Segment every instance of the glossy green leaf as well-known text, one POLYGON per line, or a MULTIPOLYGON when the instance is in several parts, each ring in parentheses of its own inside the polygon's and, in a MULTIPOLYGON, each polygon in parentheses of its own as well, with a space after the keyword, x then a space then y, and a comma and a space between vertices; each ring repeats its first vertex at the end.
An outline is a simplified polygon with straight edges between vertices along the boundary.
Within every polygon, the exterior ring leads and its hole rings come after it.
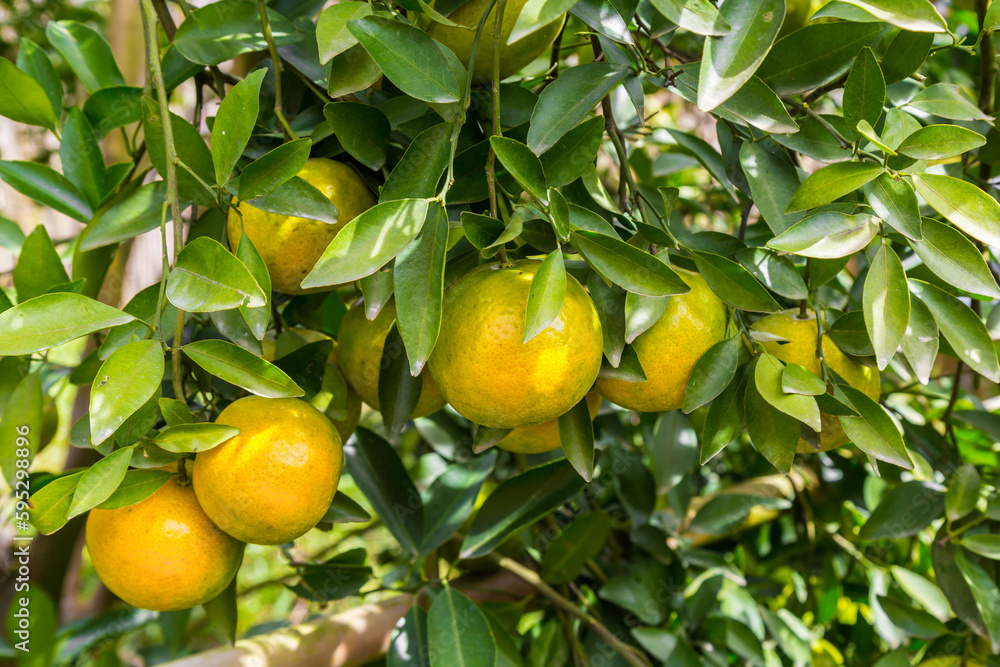
POLYGON ((571 235, 571 243, 593 269, 607 280, 631 292, 648 296, 665 296, 688 293, 690 287, 660 259, 622 241, 593 232, 583 231, 573 231, 571 235))
POLYGON ((808 288, 799 271, 788 257, 779 255, 773 251, 762 248, 742 248, 735 253, 735 260, 755 278, 772 291, 788 299, 800 300, 808 297, 808 288))
POLYGON ((787 363, 784 368, 781 379, 781 387, 783 392, 791 394, 799 394, 809 396, 818 396, 826 393, 826 384, 820 377, 804 367, 794 363, 787 363))
POLYGON ((79 108, 70 108, 67 119, 64 123, 60 145, 60 159, 63 173, 82 193, 92 209, 96 209, 103 200, 106 191, 105 178, 105 163, 98 137, 87 118, 79 108))
POLYGON ((821 431, 820 411, 815 399, 811 396, 802 394, 786 393, 783 388, 783 380, 784 366, 778 359, 764 352, 757 360, 754 379, 756 388, 760 394, 770 405, 787 415, 805 424, 815 431, 821 431))
POLYGON ((774 407, 764 398, 758 388, 755 379, 751 378, 746 384, 744 400, 744 415, 748 436, 755 449, 780 472, 787 474, 793 462, 801 428, 799 421, 774 407))
POLYGON ((74 492, 72 501, 66 517, 70 519, 108 500, 124 479, 132 453, 132 448, 124 448, 115 451, 86 470, 79 480, 74 492))
POLYGON ((909 182, 901 178, 895 178, 887 173, 883 173, 863 186, 864 193, 875 214, 894 229, 910 239, 919 241, 923 238, 919 207, 915 192, 909 182))
POLYGON ((921 160, 931 160, 944 159, 963 154, 980 147, 986 143, 986 138, 976 132, 960 126, 947 124, 949 125, 930 125, 922 128, 906 137, 898 147, 899 152, 910 157, 921 160))
POLYGON ((420 232, 428 213, 428 201, 424 199, 403 199, 380 203, 350 221, 337 235, 324 252, 312 270, 302 282, 302 288, 309 288, 348 283, 373 273, 405 249, 420 232))
POLYGON ((812 214, 793 226, 785 232, 768 242, 769 247, 779 251, 788 252, 807 257, 822 258, 835 258, 850 255, 866 247, 878 232, 877 218, 869 215, 851 215, 830 211, 812 214))
POLYGON ((260 157, 245 167, 240 174, 239 187, 239 199, 245 201, 268 195, 290 179, 298 174, 308 159, 312 143, 307 137, 285 143, 260 157))
POLYGON ((924 173, 911 176, 917 191, 931 207, 969 235, 988 245, 1000 245, 1000 204, 973 184, 950 176, 924 173))
POLYGON ((45 27, 45 35, 90 93, 106 87, 126 84, 116 62, 110 46, 101 34, 87 25, 75 21, 64 20, 48 22, 45 27))
POLYGON ((323 64, 352 47, 358 44, 358 40, 351 32, 347 26, 350 21, 372 15, 373 9, 368 3, 350 0, 327 7, 320 15, 316 27, 316 40, 319 47, 319 62, 323 64))
MULTIPOLYGON (((81 249, 87 251, 121 242, 157 228, 163 219, 163 210, 166 193, 165 181, 156 181, 141 186, 131 191, 109 207, 96 214, 93 223, 81 244, 81 249)), ((168 209, 166 220, 172 219, 168 209)))
POLYGON ((561 21, 564 14, 576 4, 573 0, 528 0, 522 7, 512 28, 504 46, 509 46, 547 26, 557 19, 561 21))
POLYGON ((363 90, 375 84, 383 75, 382 70, 361 44, 356 44, 332 59, 329 64, 331 70, 329 80, 328 93, 331 98, 336 98, 363 90))
POLYGON ((957 84, 949 83, 936 83, 919 92, 907 102, 907 106, 926 113, 953 120, 971 121, 980 120, 991 120, 991 118, 982 112, 968 97, 957 84))
POLYGON ((910 279, 909 284, 911 292, 922 301, 932 313, 942 333, 960 359, 978 373, 994 382, 1000 381, 1000 366, 995 348, 982 320, 966 305, 957 298, 926 282, 910 279))
POLYGON ((994 579, 984 568, 960 550, 956 555, 955 561, 972 594, 988 632, 988 638, 994 654, 1000 652, 1000 592, 994 579))
POLYGON ((461 558, 474 558, 487 554, 511 535, 555 510, 577 493, 584 486, 584 481, 568 461, 562 459, 532 468, 501 483, 486 500, 475 516, 463 543, 461 553, 461 558))
POLYGON ((495 136, 490 138, 490 144, 500 163, 515 181, 536 200, 544 204, 548 202, 545 176, 541 161, 527 146, 513 139, 495 136))
POLYGON ((630 293, 625 296, 625 342, 630 344, 639 336, 656 324, 665 313, 671 297, 654 297, 630 293))
POLYGON ((397 256, 393 276, 394 292, 396 296, 397 322, 405 344, 410 366, 410 373, 414 376, 419 375, 432 351, 440 331, 444 286, 444 272, 449 230, 447 215, 442 207, 435 206, 427 213, 427 219, 419 236, 397 256))
POLYGON ((9 488, 14 489, 19 460, 30 462, 41 447, 41 433, 43 414, 43 396, 41 379, 37 373, 22 376, 16 375, 10 379, 11 388, 1 387, 6 390, 0 402, 0 435, 3 439, 0 443, 0 471, 9 488), (24 456, 24 449, 28 449, 28 456, 24 456))
POLYGON ((419 374, 412 374, 412 365, 398 328, 398 322, 391 326, 384 342, 379 366, 378 387, 378 397, 383 424, 387 437, 394 437, 400 433, 412 414, 419 400, 423 384, 423 377, 419 374))
POLYGON ((593 422, 589 410, 587 399, 584 397, 566 413, 558 417, 558 427, 561 445, 566 458, 585 481, 590 482, 593 478, 595 456, 593 422))
POLYGON ((736 377, 710 405, 700 439, 701 446, 700 461, 702 466, 719 453, 743 431, 744 425, 744 408, 745 384, 742 380, 743 375, 738 373, 736 377))
MULTIPOLYGON (((203 206, 217 206, 217 192, 205 186, 215 180, 215 175, 213 157, 199 131, 188 121, 175 114, 170 114, 176 152, 178 159, 186 166, 176 169, 178 188, 181 197, 203 206)), ((164 143, 162 114, 157 101, 145 96, 141 101, 144 135, 150 161, 159 174, 165 178, 167 159, 164 143)))
POLYGON ((941 516, 944 509, 944 494, 939 486, 921 481, 909 481, 898 485, 882 498, 860 530, 859 537, 866 540, 895 539, 914 535, 924 529, 934 520, 941 516))
POLYGON ((40 163, 4 160, 0 162, 0 178, 17 191, 38 202, 81 222, 87 222, 94 213, 82 193, 66 177, 47 166, 40 163))
POLYGON ((728 177, 722 156, 710 145, 702 139, 692 134, 669 129, 669 133, 679 145, 692 154, 732 196, 735 201, 736 197, 734 187, 728 177))
POLYGON ((400 90, 414 98, 435 103, 456 103, 461 98, 464 82, 457 79, 449 61, 433 40, 424 32, 412 26, 386 18, 375 16, 368 16, 349 22, 348 28, 386 75, 400 90))
POLYGON ((421 554, 427 554, 439 547, 452 537, 472 512, 477 498, 483 485, 493 468, 498 454, 494 451, 475 457, 464 463, 449 466, 432 482, 425 493, 425 531, 421 547, 421 554))
POLYGON ((908 31, 938 33, 947 31, 947 24, 929 0, 840 0, 843 2, 860 8, 879 19, 908 31))
POLYGON ((387 145, 391 129, 389 121, 380 109, 356 102, 334 102, 324 106, 324 115, 330 123, 337 138, 346 152, 369 169, 377 172, 385 165, 387 145))
POLYGON ((746 142, 740 148, 740 163, 749 185, 754 203, 766 223, 775 234, 781 234, 803 217, 803 213, 786 213, 789 203, 800 184, 799 177, 795 168, 791 163, 768 150, 760 143, 746 142))
POLYGON ((879 369, 883 371, 894 355, 907 329, 910 313, 910 299, 904 268, 899 258, 889 244, 882 244, 870 266, 864 285, 863 296, 863 309, 866 328, 874 349, 879 369))
POLYGON ((961 545, 966 549, 980 556, 993 560, 1000 560, 1000 535, 988 534, 982 534, 970 535, 966 534, 961 539, 961 545))
POLYGON ((566 290, 566 273, 561 249, 557 249, 548 255, 538 268, 531 282, 526 303, 523 343, 527 342, 540 332, 549 327, 561 312, 566 290))
POLYGON ((861 121, 865 121, 871 126, 876 125, 881 115, 886 93, 885 81, 877 59, 870 48, 864 47, 857 56, 845 83, 843 103, 843 115, 849 127, 856 128, 861 121))
POLYGON ((847 385, 838 385, 835 397, 842 398, 856 411, 858 416, 844 415, 838 417, 841 426, 854 444, 871 457, 907 469, 912 469, 913 465, 906 450, 903 439, 895 423, 883 407, 862 392, 847 385))
POLYGON ((720 299, 738 309, 754 312, 777 312, 783 309, 759 282, 741 265, 729 259, 716 254, 693 250, 692 254, 700 272, 712 290, 720 299))
POLYGON ((113 494, 96 507, 100 509, 117 509, 140 502, 153 494, 170 479, 172 473, 157 469, 127 470, 113 494))
POLYGON ((829 165, 818 170, 809 176, 799 187, 786 208, 786 212, 816 208, 829 203, 860 188, 883 172, 883 168, 876 164, 852 161, 829 165))
POLYGON ((181 349, 196 364, 210 374, 259 396, 273 398, 302 396, 304 392, 282 371, 273 365, 238 346, 223 340, 202 340, 187 344, 181 349))
POLYGON ((606 62, 584 64, 566 70, 542 92, 532 113, 526 144, 536 155, 540 155, 556 145, 560 139, 583 121, 588 113, 627 75, 628 70, 606 62))
POLYGON ((20 302, 42 295, 55 286, 69 282, 69 277, 57 252, 44 226, 39 223, 24 240, 18 260, 13 272, 13 282, 20 302))
MULTIPOLYGON (((232 59, 241 54, 256 51, 266 51, 268 47, 261 31, 261 22, 256 3, 251 3, 244 0, 219 0, 191 12, 179 26, 173 42, 177 50, 190 61, 204 65, 216 65, 232 59)), ((292 23, 275 11, 268 9, 267 14, 273 39, 276 46, 284 46, 303 39, 292 23)))
MULTIPOLYGON (((62 112, 64 91, 62 82, 46 51, 29 38, 22 36, 19 40, 16 59, 17 68, 25 73, 41 86, 49 100, 53 112, 52 116, 57 122, 62 112)), ((14 95, 26 96, 26 89, 20 86, 16 86, 17 93, 10 93, 14 95)), ((12 99, 9 104, 17 104, 12 99)), ((7 75, 1 78, 7 81, 7 75)), ((34 99, 33 95, 29 94, 29 98, 34 99)))
POLYGON ((428 613, 429 659, 430 667, 494 667, 496 663, 496 642, 485 617, 475 603, 447 583, 434 600, 428 613))
POLYGON ((776 38, 785 16, 784 2, 773 0, 749 0, 745 2, 723 4, 720 11, 723 17, 733 29, 724 35, 709 37, 706 42, 704 56, 701 63, 698 90, 698 107, 704 111, 710 111, 732 96, 752 76, 763 61, 776 38))
POLYGON ((684 413, 688 414, 716 398, 725 391, 735 378, 740 353, 743 343, 738 335, 713 345, 699 357, 687 381, 683 406, 684 413))
POLYGON ((272 192, 266 195, 257 197, 247 203, 254 207, 269 212, 295 217, 300 217, 336 225, 340 213, 327 196, 302 178, 295 175, 272 192))
MULTIPOLYGON (((58 121, 57 112, 42 86, 31 76, 5 58, 0 63, 0 115, 17 122, 49 128, 55 128, 58 121)), ((58 111, 61 111, 61 102, 58 111)))
POLYGON ((928 268, 952 286, 975 294, 1000 299, 1000 290, 979 249, 963 234, 950 226, 931 219, 923 219, 924 239, 920 242, 910 242, 910 246, 928 268))
POLYGON ((694 33, 707 36, 720 36, 731 32, 731 27, 727 21, 711 2, 707 0, 655 0, 652 5, 668 19, 679 26, 694 33))
POLYGON ((947 622, 952 616, 948 601, 938 586, 929 580, 918 574, 902 567, 893 564, 890 569, 893 577, 904 591, 919 604, 922 608, 942 622, 947 622))
POLYGON ((266 296, 245 265, 227 249, 219 243, 208 237, 198 237, 188 244, 181 250, 176 263, 168 278, 166 295, 170 302, 179 308, 188 312, 211 312, 231 309, 240 306, 259 307, 266 304, 266 296))
POLYGON ((901 345, 905 357, 921 383, 926 385, 929 381, 932 370, 937 357, 939 346, 939 329, 932 313, 920 299, 913 297, 911 301, 910 318, 901 345))
POLYGON ((384 202, 412 197, 431 198, 438 192, 437 187, 450 159, 450 127, 445 123, 434 125, 420 133, 410 144, 403 156, 393 169, 381 190, 380 201, 384 202))
POLYGON ((192 423, 190 424, 179 424, 167 427, 157 434, 154 441, 157 446, 167 451, 177 453, 195 453, 209 450, 227 441, 239 433, 240 429, 222 424, 206 423, 192 423))
POLYGON ((386 527, 404 549, 415 554, 419 553, 424 532, 425 508, 420 495, 407 473, 398 455, 389 443, 375 434, 360 427, 344 446, 345 464, 346 468, 386 527))
MULTIPOLYGON (((742 124, 747 124, 773 134, 793 133, 798 131, 799 125, 792 119, 783 103, 773 91, 758 76, 752 76, 730 97, 713 110, 713 114, 722 119, 742 124)), ((690 63, 681 71, 677 72, 674 81, 674 90, 689 102, 696 103, 700 76, 700 63, 690 63)))
POLYGON ((611 517, 604 511, 593 511, 579 517, 561 531, 549 546, 543 555, 541 563, 541 576, 547 583, 554 584, 566 583, 575 579, 580 575, 587 561, 597 556, 604 547, 611 530, 611 517))
POLYGON ((159 341, 148 340, 129 343, 115 351, 104 363, 98 372, 90 397, 91 443, 96 446, 100 444, 113 434, 127 419, 147 402, 159 388, 164 375, 164 353, 159 341))
POLYGON ((220 105, 212 127, 211 143, 216 183, 220 188, 229 180, 233 169, 247 145, 258 117, 260 88, 267 69, 258 69, 228 91, 220 105))
POLYGON ((975 510, 982 486, 980 477, 975 467, 969 463, 958 468, 949 481, 949 485, 945 500, 945 512, 948 519, 953 522, 963 518, 975 510))
POLYGON ((64 292, 43 295, 19 304, 13 308, 0 313, 0 357, 30 354, 57 346, 93 332, 132 321, 134 317, 90 298, 75 293, 64 292))
POLYGON ((143 88, 132 86, 113 86, 98 90, 87 99, 83 106, 83 112, 99 136, 105 136, 115 129, 141 121, 142 117, 142 102, 143 88))
POLYGON ((60 477, 50 482, 33 494, 30 499, 33 510, 30 514, 30 521, 40 533, 44 535, 51 534, 63 527, 68 519, 68 514, 76 487, 85 472, 78 472, 60 477))

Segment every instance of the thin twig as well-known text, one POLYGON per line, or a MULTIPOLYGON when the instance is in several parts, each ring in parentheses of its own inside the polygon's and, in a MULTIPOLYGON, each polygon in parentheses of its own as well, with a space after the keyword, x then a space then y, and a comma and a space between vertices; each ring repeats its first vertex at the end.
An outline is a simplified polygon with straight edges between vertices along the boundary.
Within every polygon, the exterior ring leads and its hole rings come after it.
POLYGON ((750 214, 754 204, 753 200, 748 200, 741 213, 741 221, 738 233, 738 237, 740 241, 744 241, 750 214))
POLYGON ((275 80, 275 95, 274 112, 285 135, 286 140, 293 140, 298 138, 296 134, 286 119, 283 112, 281 75, 282 71, 281 59, 274 41, 264 0, 257 0, 258 11, 260 18, 262 30, 272 62, 275 80))

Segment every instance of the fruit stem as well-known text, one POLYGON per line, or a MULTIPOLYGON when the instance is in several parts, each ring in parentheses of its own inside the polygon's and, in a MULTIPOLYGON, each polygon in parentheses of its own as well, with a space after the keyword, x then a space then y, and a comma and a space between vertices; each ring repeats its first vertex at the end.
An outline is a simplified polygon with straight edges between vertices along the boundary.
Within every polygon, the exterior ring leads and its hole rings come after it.
POLYGON ((293 140, 298 138, 296 134, 286 119, 283 112, 281 75, 282 71, 281 59, 278 53, 271 30, 264 0, 257 0, 258 11, 264 36, 272 62, 275 80, 275 93, 274 112, 284 133, 286 140, 293 140))
POLYGON ((181 457, 181 458, 177 460, 178 480, 181 486, 186 486, 190 483, 188 475, 186 469, 185 461, 185 457, 181 457))
MULTIPOLYGON (((167 197, 172 214, 174 230, 174 242, 173 257, 175 266, 183 243, 183 221, 178 189, 176 166, 177 159, 167 94, 161 64, 157 31, 157 16, 150 0, 141 0, 143 13, 145 18, 145 33, 149 55, 149 65, 153 75, 162 121, 164 140, 164 147, 167 157, 165 162, 167 197)), ((175 399, 184 400, 181 363, 181 348, 185 316, 185 312, 178 307, 172 351, 172 376, 175 399)), ((165 220, 161 220, 161 225, 165 226, 165 220)), ((165 245, 162 252, 166 253, 165 245)))

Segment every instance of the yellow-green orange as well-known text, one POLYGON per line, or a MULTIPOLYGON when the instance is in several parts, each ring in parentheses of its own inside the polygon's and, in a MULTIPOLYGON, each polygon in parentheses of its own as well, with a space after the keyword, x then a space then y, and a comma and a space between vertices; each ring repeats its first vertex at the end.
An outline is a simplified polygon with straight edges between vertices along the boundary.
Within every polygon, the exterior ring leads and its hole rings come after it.
POLYGON ((276 545, 292 541, 314 527, 327 512, 338 485, 343 465, 343 451, 340 438, 327 417, 314 407, 299 399, 250 396, 235 401, 220 414, 215 423, 239 427, 240 433, 219 446, 198 454, 193 470, 194 489, 205 512, 221 529, 240 540, 256 544, 276 545))
POLYGON ((567 276, 565 297, 561 311, 552 323, 526 343, 522 343, 528 293, 540 262, 523 260, 505 268, 497 264, 483 265, 469 272, 453 284, 446 293, 441 332, 429 363, 431 372, 442 394, 457 412, 477 424, 493 428, 514 428, 547 422, 565 413, 583 398, 591 388, 600 368, 602 353, 602 332, 596 309, 588 294, 572 276, 567 276))
MULTIPOLYGON (((378 394, 379 377, 383 349, 386 338, 396 317, 395 302, 390 300, 373 320, 367 320, 363 304, 349 309, 342 321, 338 337, 338 350, 340 366, 348 382, 360 396, 363 401, 375 410, 381 409, 378 394)), ((445 401, 429 372, 421 372, 422 390, 416 406, 410 417, 415 418, 429 415, 444 407, 445 401)))
MULTIPOLYGON (((535 454, 551 451, 561 446, 558 419, 548 421, 534 425, 515 428, 496 445, 500 448, 514 453, 535 454)), ((596 392, 589 392, 586 397, 588 407, 592 421, 597 415, 601 401, 601 395, 596 392)))
MULTIPOLYGON (((559 31, 563 20, 562 16, 512 44, 507 43, 526 0, 508 0, 503 16, 499 45, 500 65, 500 78, 511 76, 536 59, 549 48, 559 31)), ((432 23, 427 28, 428 35, 454 52, 467 68, 476 28, 490 0, 470 0, 448 16, 449 20, 472 30, 432 23)), ((496 13, 495 7, 486 19, 480 41, 472 77, 479 81, 492 77, 493 59, 492 47, 495 33, 496 13)))
POLYGON ((705 351, 725 338, 727 326, 727 311, 722 301, 713 293, 700 275, 683 270, 676 271, 691 288, 687 294, 671 296, 664 315, 650 328, 635 338, 632 344, 646 377, 646 381, 636 382, 601 377, 596 384, 603 397, 624 408, 641 412, 655 412, 679 409, 683 404, 687 382, 696 363, 705 351))
POLYGON ((180 485, 174 475, 155 493, 139 503, 113 510, 91 509, 86 525, 86 542, 95 570, 100 578, 114 594, 133 606, 154 611, 175 611, 200 605, 214 598, 225 589, 235 575, 241 561, 244 545, 218 528, 203 511, 192 488, 180 485))
MULTIPOLYGON (((794 363, 806 368, 822 378, 821 364, 816 354, 817 327, 814 313, 809 311, 803 319, 798 316, 798 310, 790 310, 782 313, 765 316, 752 325, 751 329, 776 335, 788 341, 765 341, 761 343, 766 351, 785 363, 794 363)), ((850 385, 877 401, 880 395, 880 375, 877 370, 864 365, 846 356, 828 336, 824 335, 822 342, 823 355, 828 367, 850 385)), ((849 442, 836 416, 821 414, 820 451, 827 451, 849 442)), ((817 452, 816 448, 801 438, 797 448, 799 453, 817 452)))
POLYGON ((336 224, 273 213, 256 208, 245 202, 238 202, 239 214, 230 208, 228 215, 227 230, 231 248, 235 251, 242 233, 246 232, 267 266, 273 290, 290 294, 301 294, 316 290, 305 290, 300 287, 301 281, 312 269, 330 242, 346 224, 376 203, 375 198, 358 174, 350 166, 324 158, 316 158, 308 160, 298 175, 326 195, 338 210, 338 218, 336 224))
MULTIPOLYGON (((339 435, 342 443, 347 441, 359 423, 361 411, 361 399, 351 386, 336 378, 335 374, 343 375, 338 365, 337 342, 333 340, 333 347, 327 361, 328 365, 321 390, 309 400, 310 404, 324 412, 333 424, 339 435), (343 420, 334 418, 334 392, 341 390, 337 383, 346 384, 346 415, 343 420)), ((330 339, 327 335, 318 331, 296 327, 284 331, 294 342, 296 338, 304 344, 330 339)), ((263 358, 268 361, 274 361, 277 357, 279 345, 275 336, 270 331, 262 342, 263 358)))

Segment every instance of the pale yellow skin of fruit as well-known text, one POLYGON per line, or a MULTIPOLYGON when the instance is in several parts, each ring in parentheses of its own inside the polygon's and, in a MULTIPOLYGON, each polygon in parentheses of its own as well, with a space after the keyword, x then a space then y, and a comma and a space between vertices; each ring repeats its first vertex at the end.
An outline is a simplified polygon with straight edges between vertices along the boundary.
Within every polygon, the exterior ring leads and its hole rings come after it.
POLYGON ((432 375, 445 398, 458 413, 477 424, 493 428, 515 428, 548 422, 567 412, 590 391, 600 369, 602 354, 602 332, 596 309, 588 294, 572 276, 567 276, 565 297, 562 309, 550 326, 524 344, 523 337, 527 296, 540 261, 522 260, 504 269, 498 264, 483 265, 469 272, 450 287, 445 296, 441 331, 429 364, 432 375))
MULTIPOLYGON (((386 338, 396 317, 395 302, 390 300, 373 320, 367 320, 363 304, 350 309, 342 320, 338 338, 339 363, 346 379, 365 403, 375 410, 380 410, 378 387, 382 353, 386 338)), ((441 409, 446 402, 430 374, 425 370, 421 373, 422 383, 421 393, 410 419, 429 415, 441 409)))
POLYGON ((624 408, 641 412, 655 412, 673 410, 682 407, 688 379, 698 359, 713 345, 725 339, 727 328, 727 310, 724 304, 711 290, 699 274, 675 268, 678 275, 692 288, 688 293, 671 297, 664 315, 651 327, 636 338, 632 344, 646 377, 644 382, 635 382, 601 377, 597 383, 598 389, 604 398, 624 408))
MULTIPOLYGON (((360 422, 361 406, 361 399, 348 383, 346 401, 347 416, 345 420, 338 420, 328 416, 337 431, 343 444, 355 430, 360 422)), ((276 357, 276 340, 273 333, 269 332, 262 342, 263 358, 272 363, 276 357)), ((308 343, 316 342, 330 338, 321 332, 308 329, 295 328, 292 331, 308 343)), ((328 363, 339 368, 337 352, 338 352, 337 342, 333 340, 333 348, 328 358, 328 363)))
MULTIPOLYGON (((560 30, 563 16, 531 34, 509 45, 507 43, 526 0, 508 0, 503 16, 499 46, 501 79, 511 76, 536 59, 549 48, 560 30)), ((427 34, 440 43, 452 50, 464 66, 468 66, 475 29, 489 4, 489 0, 471 0, 448 15, 449 19, 455 23, 473 28, 469 30, 432 23, 427 28, 427 34)), ((496 12, 494 7, 486 20, 480 40, 473 75, 475 80, 485 80, 492 77, 493 59, 493 44, 495 32, 496 12)))
POLYGON ((193 486, 205 513, 225 532, 242 541, 256 544, 277 545, 293 541, 315 526, 326 513, 337 489, 343 466, 343 450, 340 437, 327 417, 314 407, 299 399, 250 396, 235 401, 220 414, 215 423, 238 427, 240 433, 219 446, 198 454, 193 469, 193 486))
MULTIPOLYGON (((520 427, 513 430, 498 443, 497 447, 510 452, 528 454, 535 454, 548 452, 561 447, 561 441, 557 418, 540 424, 520 427)), ((592 420, 596 418, 602 400, 600 394, 596 392, 589 392, 586 397, 589 412, 592 420)))
POLYGON ((289 294, 303 294, 328 289, 324 288, 305 290, 300 287, 301 281, 312 269, 331 241, 346 224, 376 203, 376 199, 358 174, 350 166, 324 158, 314 158, 307 161, 298 175, 326 195, 338 210, 338 221, 334 224, 298 217, 291 217, 261 210, 243 202, 238 202, 239 214, 230 208, 227 221, 227 230, 230 246, 235 252, 244 229, 267 266, 273 290, 289 294))
POLYGON ((176 611, 203 604, 219 595, 234 577, 242 559, 244 545, 218 528, 203 511, 191 486, 181 486, 175 475, 150 497, 136 504, 113 510, 91 509, 86 526, 86 542, 96 573, 113 593, 133 606, 154 611, 176 611))
MULTIPOLYGON (((761 344, 766 351, 785 363, 797 363, 822 378, 821 364, 816 354, 817 327, 814 313, 809 311, 804 319, 800 319, 796 309, 763 317, 751 326, 752 330, 770 333, 788 339, 787 343, 776 341, 762 341, 761 344)), ((846 356, 828 336, 824 335, 822 343, 823 354, 828 367, 842 378, 851 386, 861 391, 873 400, 878 401, 880 396, 880 375, 877 370, 864 365, 846 356)), ((814 453, 818 451, 828 451, 847 443, 849 439, 843 430, 836 416, 821 414, 820 450, 803 439, 798 440, 797 453, 814 453)))

